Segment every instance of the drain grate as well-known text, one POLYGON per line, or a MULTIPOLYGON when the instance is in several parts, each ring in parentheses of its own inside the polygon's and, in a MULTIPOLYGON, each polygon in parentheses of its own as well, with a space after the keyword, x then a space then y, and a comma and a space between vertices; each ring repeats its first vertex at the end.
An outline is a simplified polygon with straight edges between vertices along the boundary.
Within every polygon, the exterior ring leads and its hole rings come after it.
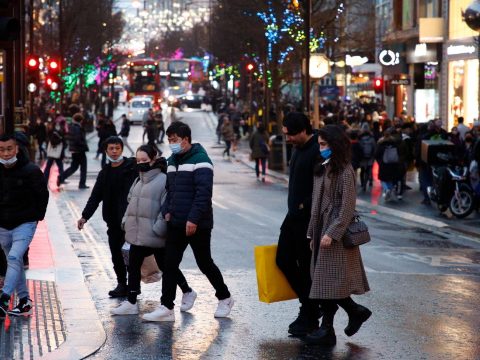
MULTIPOLYGON (((60 303, 58 299, 56 286, 54 282, 48 281, 28 280, 29 291, 34 304, 33 313, 30 317, 10 317, 0 320, 0 359, 13 359, 17 360, 30 359, 36 359, 58 348, 66 340, 66 332, 62 316, 62 312, 60 303)), ((17 299, 12 299, 11 306, 17 302, 17 299)))

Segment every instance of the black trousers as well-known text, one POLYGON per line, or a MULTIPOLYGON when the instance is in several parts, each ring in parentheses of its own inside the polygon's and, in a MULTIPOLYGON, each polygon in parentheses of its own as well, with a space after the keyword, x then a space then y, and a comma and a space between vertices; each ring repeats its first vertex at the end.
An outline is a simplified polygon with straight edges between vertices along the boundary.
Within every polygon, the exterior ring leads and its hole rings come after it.
POLYGON ((297 294, 301 303, 306 304, 309 300, 309 296, 311 285, 310 266, 312 253, 310 249, 309 241, 306 236, 309 222, 309 217, 307 214, 294 217, 287 214, 281 227, 277 251, 276 262, 278 267, 284 274, 292 288, 297 294))
POLYGON ((117 278, 117 282, 120 284, 127 284, 127 270, 122 253, 121 249, 125 242, 125 234, 119 225, 107 224, 108 228, 107 230, 108 240, 110 250, 112 258, 113 268, 117 278))
MULTIPOLYGON (((141 277, 141 267, 145 258, 151 255, 154 255, 157 264, 160 270, 165 274, 165 248, 153 248, 135 245, 131 245, 129 253, 128 282, 129 297, 133 293, 138 294, 140 293, 141 277)), ((190 291, 187 281, 180 269, 177 269, 175 276, 176 282, 184 293, 190 291)))
POLYGON ((197 228, 196 232, 193 236, 187 237, 184 227, 178 228, 169 225, 166 244, 165 266, 165 270, 162 281, 162 291, 161 304, 173 310, 176 293, 177 276, 176 275, 184 253, 188 245, 191 246, 195 259, 200 270, 205 275, 216 291, 215 295, 220 301, 230 297, 230 293, 223 279, 223 276, 211 257, 211 229, 203 229, 197 228))
POLYGON ((72 153, 72 161, 70 167, 64 171, 63 175, 60 178, 62 181, 65 180, 74 173, 75 173, 80 166, 80 179, 79 186, 83 186, 86 185, 87 167, 87 160, 85 152, 79 152, 77 153, 72 153))

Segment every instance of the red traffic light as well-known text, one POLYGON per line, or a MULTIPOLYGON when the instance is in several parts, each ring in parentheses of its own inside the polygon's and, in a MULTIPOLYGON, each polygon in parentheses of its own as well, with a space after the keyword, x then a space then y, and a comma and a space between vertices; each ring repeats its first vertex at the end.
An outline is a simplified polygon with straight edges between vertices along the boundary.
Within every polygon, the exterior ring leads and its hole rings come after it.
POLYGON ((59 65, 57 61, 53 60, 51 61, 50 61, 48 66, 49 66, 50 69, 58 69, 59 65))
POLYGON ((248 63, 250 64, 247 64, 247 69, 248 71, 252 71, 254 69, 254 65, 252 63, 248 63))
POLYGON ((375 78, 373 83, 374 87, 374 91, 377 93, 381 93, 383 90, 383 79, 379 78, 375 78))
POLYGON ((27 63, 28 67, 32 69, 36 69, 39 65, 39 63, 38 58, 32 56, 27 59, 27 63))

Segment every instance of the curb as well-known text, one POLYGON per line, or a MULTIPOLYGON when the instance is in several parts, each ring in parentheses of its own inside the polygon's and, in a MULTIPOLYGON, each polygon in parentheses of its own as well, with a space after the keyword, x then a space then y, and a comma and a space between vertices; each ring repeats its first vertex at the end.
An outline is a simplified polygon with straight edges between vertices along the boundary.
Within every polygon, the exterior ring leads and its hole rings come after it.
POLYGON ((46 218, 53 256, 55 281, 58 289, 58 294, 64 315, 67 336, 65 342, 56 350, 43 356, 42 359, 82 359, 96 352, 106 342, 106 335, 90 293, 85 283, 84 276, 79 259, 74 252, 73 247, 62 220, 59 217, 59 211, 57 203, 54 198, 49 204, 47 211, 46 218))

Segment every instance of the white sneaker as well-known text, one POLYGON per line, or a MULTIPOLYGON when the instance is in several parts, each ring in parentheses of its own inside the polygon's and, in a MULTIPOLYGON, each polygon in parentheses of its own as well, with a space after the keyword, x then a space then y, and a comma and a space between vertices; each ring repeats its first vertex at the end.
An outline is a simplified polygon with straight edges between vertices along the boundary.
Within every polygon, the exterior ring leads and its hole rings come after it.
POLYGON ((185 312, 191 309, 193 306, 197 297, 197 293, 193 290, 189 292, 183 294, 182 299, 180 310, 183 312, 185 312))
POLYGON ((138 314, 139 312, 139 308, 138 303, 132 305, 129 301, 125 300, 118 307, 114 308, 110 311, 112 315, 129 315, 138 314))
POLYGON ((144 314, 142 318, 147 321, 164 322, 171 322, 175 321, 175 316, 173 308, 172 310, 171 310, 166 307, 162 305, 160 305, 156 310, 150 313, 148 313, 144 314))
POLYGON ((229 314, 234 304, 234 301, 232 297, 223 300, 219 300, 219 301, 214 317, 219 318, 227 317, 229 314))

